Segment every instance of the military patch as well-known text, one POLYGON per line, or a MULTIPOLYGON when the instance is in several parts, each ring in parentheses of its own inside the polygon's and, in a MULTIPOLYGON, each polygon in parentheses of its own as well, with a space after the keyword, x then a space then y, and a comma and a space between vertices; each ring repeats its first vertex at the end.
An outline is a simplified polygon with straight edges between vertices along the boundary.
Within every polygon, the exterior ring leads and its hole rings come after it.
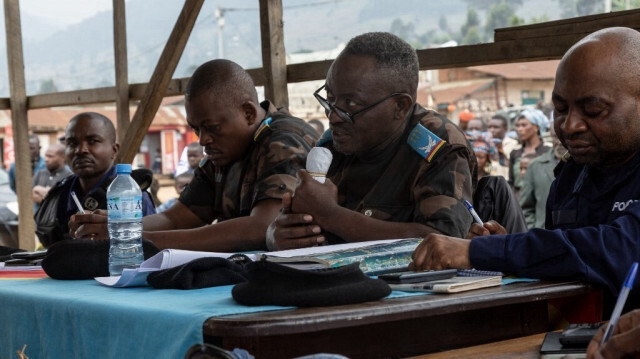
POLYGON ((446 142, 427 129, 418 122, 409 135, 407 141, 407 143, 428 162, 432 161, 436 154, 446 142))
POLYGON ((268 117, 268 118, 264 120, 260 126, 256 131, 255 135, 254 136, 254 141, 257 141, 259 137, 264 130, 268 128, 271 129, 270 126, 269 126, 272 121, 272 117, 268 117))

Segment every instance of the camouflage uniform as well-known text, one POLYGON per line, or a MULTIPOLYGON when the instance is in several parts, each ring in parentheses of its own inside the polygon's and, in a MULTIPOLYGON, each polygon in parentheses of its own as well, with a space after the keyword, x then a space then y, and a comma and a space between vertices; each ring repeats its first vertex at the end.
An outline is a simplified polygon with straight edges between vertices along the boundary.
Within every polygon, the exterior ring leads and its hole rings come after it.
MULTIPOLYGON (((321 144, 332 151, 334 158, 327 175, 338 188, 338 200, 341 206, 354 210, 377 219, 398 222, 417 222, 431 227, 447 235, 465 237, 473 220, 461 199, 472 200, 472 193, 477 180, 477 166, 474 153, 463 132, 443 116, 433 111, 427 110, 416 104, 406 129, 400 138, 378 153, 363 156, 345 155, 336 151, 331 142, 324 143, 324 135, 321 144), (433 151, 429 162, 406 142, 418 122, 445 142, 439 149, 433 151)), ((337 243, 343 241, 328 233, 329 243, 337 243)))
POLYGON ((260 104, 267 111, 267 115, 254 135, 254 140, 243 159, 227 166, 218 169, 211 161, 204 159, 196 170, 194 178, 181 194, 178 200, 185 205, 205 223, 210 223, 217 219, 220 221, 249 215, 257 202, 266 199, 281 199, 284 193, 294 191, 297 170, 304 169, 307 155, 317 138, 317 132, 303 121, 290 115, 284 111, 277 111, 273 105, 266 101, 260 104))

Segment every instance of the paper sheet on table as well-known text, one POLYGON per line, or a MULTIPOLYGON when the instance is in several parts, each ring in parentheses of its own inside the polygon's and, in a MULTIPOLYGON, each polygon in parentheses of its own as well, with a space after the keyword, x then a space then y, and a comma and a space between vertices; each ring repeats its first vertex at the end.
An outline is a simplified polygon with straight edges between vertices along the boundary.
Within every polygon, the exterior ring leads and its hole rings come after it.
MULTIPOLYGON (((139 268, 133 269, 124 269, 121 276, 101 277, 96 277, 95 280, 104 285, 114 287, 124 287, 147 286, 146 278, 150 272, 171 268, 185 264, 195 259, 207 257, 227 258, 237 253, 208 252, 173 249, 165 249, 143 262, 139 268)), ((287 250, 271 252, 268 253, 275 256, 288 257, 318 254, 347 249, 364 247, 379 244, 390 243, 402 240, 404 239, 391 239, 389 240, 383 240, 340 244, 287 250)), ((251 260, 257 260, 262 253, 245 253, 251 260)))

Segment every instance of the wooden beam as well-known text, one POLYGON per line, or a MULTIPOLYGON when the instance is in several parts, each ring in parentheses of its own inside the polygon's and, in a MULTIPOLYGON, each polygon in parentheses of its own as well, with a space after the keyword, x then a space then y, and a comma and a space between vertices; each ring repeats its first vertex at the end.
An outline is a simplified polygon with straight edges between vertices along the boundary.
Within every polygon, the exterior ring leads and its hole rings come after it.
POLYGON ((0 110, 9 109, 10 109, 10 99, 8 98, 0 98, 0 110))
POLYGON ((19 0, 4 0, 5 23, 10 89, 10 97, 14 146, 16 157, 15 167, 19 212, 19 247, 28 250, 35 250, 35 223, 33 217, 32 182, 33 177, 30 156, 28 134, 27 101, 26 93, 20 17, 19 0))
POLYGON ((129 111, 129 90, 128 75, 127 52, 126 19, 125 0, 113 0, 114 47, 115 65, 116 101, 117 124, 118 138, 123 140, 130 124, 129 111))
POLYGON ((527 25, 497 29, 495 30, 494 41, 497 42, 511 40, 524 40, 543 37, 551 39, 556 36, 572 34, 581 37, 598 30, 609 27, 619 26, 628 27, 640 30, 640 9, 633 9, 635 10, 621 11, 602 14, 578 17, 567 19, 527 25))
POLYGON ((260 0, 260 20, 262 51, 262 58, 265 77, 265 97, 271 101, 278 107, 288 107, 287 71, 286 60, 286 54, 284 44, 284 38, 282 14, 282 0, 260 0))
POLYGON ((121 149, 118 160, 122 163, 128 163, 132 162, 147 131, 159 107, 191 32, 204 0, 186 0, 179 16, 161 55, 139 106, 134 115, 128 131, 124 139, 120 139, 121 149))

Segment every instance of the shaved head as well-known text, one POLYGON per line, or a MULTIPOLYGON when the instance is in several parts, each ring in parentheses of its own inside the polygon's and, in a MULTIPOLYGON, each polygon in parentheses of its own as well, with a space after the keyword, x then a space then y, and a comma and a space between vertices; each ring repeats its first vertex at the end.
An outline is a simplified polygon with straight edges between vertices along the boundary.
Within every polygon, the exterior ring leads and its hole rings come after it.
POLYGON ((186 100, 190 101, 204 93, 211 93, 214 97, 223 98, 231 106, 241 104, 247 101, 258 103, 258 98, 254 83, 250 75, 240 66, 232 61, 221 59, 216 59, 205 63, 198 67, 188 82, 185 93, 186 100))

